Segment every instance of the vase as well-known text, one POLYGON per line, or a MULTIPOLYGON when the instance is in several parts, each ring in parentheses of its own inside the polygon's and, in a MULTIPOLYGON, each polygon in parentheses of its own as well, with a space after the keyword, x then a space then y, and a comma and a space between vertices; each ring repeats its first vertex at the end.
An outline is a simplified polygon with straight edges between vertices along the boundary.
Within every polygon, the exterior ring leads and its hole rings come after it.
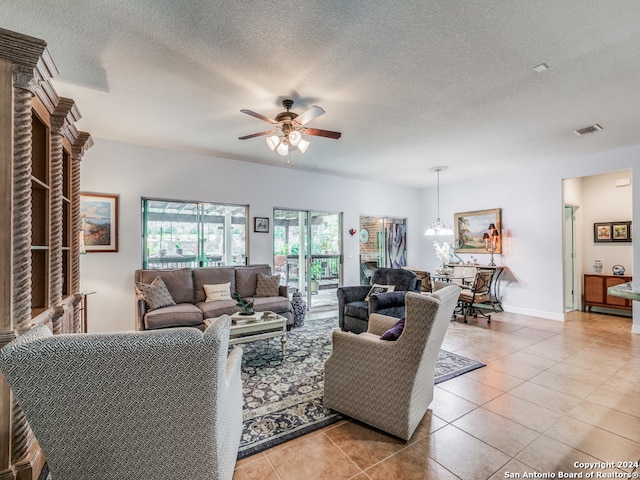
POLYGON ((592 266, 593 270, 593 273, 599 274, 602 273, 603 265, 602 261, 598 260, 594 260, 594 262, 592 266))

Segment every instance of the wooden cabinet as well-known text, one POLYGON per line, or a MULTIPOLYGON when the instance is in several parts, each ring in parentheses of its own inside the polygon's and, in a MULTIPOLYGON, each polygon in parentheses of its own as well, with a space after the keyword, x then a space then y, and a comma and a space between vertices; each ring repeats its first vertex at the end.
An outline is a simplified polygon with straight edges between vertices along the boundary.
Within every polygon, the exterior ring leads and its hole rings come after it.
POLYGON ((612 286, 632 281, 632 277, 606 274, 584 274, 584 285, 583 290, 584 294, 583 311, 591 311, 591 307, 602 307, 632 311, 632 301, 624 298, 608 295, 607 292, 608 288, 612 286))
MULTIPOLYGON (((0 348, 28 330, 35 324, 44 324, 57 333, 82 332, 80 279, 79 275, 80 187, 80 166, 84 153, 92 144, 90 134, 76 130, 74 125, 80 116, 73 100, 58 96, 50 80, 58 71, 47 49, 45 41, 0 28, 0 197, 3 207, 0 211, 0 348)), ((0 375, 0 480, 37 480, 45 460, 21 410, 4 379, 0 375)))

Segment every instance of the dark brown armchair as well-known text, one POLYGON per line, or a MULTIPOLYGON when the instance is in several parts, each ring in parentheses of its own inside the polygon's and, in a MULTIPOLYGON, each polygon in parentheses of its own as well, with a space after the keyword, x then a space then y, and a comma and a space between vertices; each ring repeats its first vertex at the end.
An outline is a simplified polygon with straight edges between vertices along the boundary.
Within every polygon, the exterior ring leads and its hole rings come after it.
POLYGON ((375 270, 371 278, 371 285, 351 286, 341 287, 337 289, 339 316, 339 325, 342 330, 360 333, 367 330, 370 313, 378 313, 397 318, 404 316, 405 310, 405 296, 408 291, 421 292, 422 283, 415 273, 405 269, 389 268, 380 268, 375 270), (391 285, 395 287, 394 291, 367 296, 373 284, 384 285, 391 285))

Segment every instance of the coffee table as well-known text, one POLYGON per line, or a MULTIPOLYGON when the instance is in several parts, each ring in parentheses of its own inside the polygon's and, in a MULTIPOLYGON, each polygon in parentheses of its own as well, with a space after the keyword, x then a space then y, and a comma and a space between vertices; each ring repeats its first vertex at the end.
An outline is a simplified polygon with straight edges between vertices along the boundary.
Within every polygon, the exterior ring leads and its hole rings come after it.
POLYGON ((273 313, 268 319, 247 319, 237 314, 231 315, 232 323, 230 330, 230 339, 229 344, 232 345, 251 342, 262 339, 267 339, 267 346, 271 338, 280 337, 282 352, 282 358, 284 358, 287 339, 286 338, 286 324, 287 318, 273 313))

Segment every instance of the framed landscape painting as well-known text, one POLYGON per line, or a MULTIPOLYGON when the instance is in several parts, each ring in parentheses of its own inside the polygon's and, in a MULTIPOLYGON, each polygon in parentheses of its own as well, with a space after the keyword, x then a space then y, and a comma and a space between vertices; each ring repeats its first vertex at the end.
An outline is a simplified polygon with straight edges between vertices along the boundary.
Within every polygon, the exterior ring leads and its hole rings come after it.
MULTIPOLYGON (((490 253, 486 249, 483 237, 484 233, 488 233, 490 224, 494 224, 501 237, 502 236, 501 223, 501 208, 458 213, 454 213, 454 241, 456 244, 455 252, 460 253, 490 253)), ((496 254, 502 253, 502 242, 498 241, 496 247, 496 254)))
POLYGON ((84 249, 87 252, 118 252, 118 207, 119 195, 96 193, 80 193, 80 215, 82 226, 84 249))

